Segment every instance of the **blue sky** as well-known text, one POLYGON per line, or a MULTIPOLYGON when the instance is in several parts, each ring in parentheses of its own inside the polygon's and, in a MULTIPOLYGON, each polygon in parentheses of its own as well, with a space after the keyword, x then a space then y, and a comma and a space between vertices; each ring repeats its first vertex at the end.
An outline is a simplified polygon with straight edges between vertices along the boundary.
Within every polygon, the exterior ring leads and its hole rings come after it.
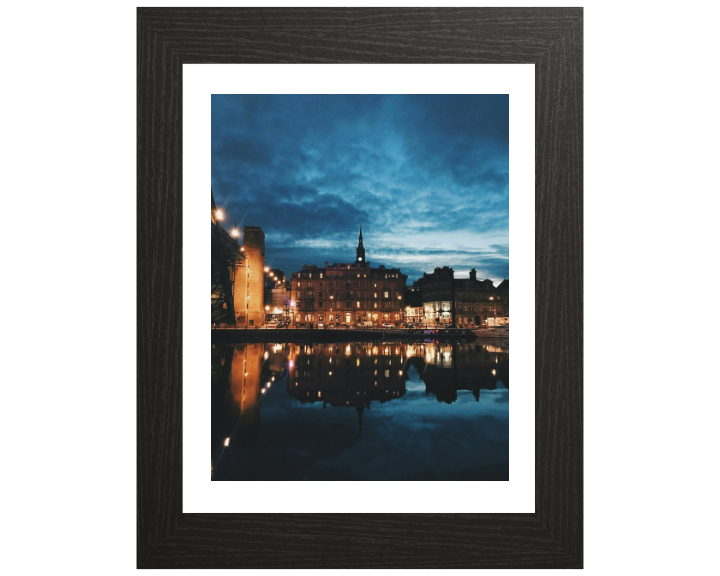
POLYGON ((455 277, 466 277, 471 267, 478 269, 478 277, 501 281, 509 271, 508 132, 508 95, 212 95, 212 186, 217 204, 226 204, 226 229, 235 224, 261 226, 266 234, 266 263, 289 274, 308 264, 353 262, 359 229, 362 224, 367 260, 373 265, 398 266, 408 277, 408 284, 438 266, 449 265, 455 269, 455 277))

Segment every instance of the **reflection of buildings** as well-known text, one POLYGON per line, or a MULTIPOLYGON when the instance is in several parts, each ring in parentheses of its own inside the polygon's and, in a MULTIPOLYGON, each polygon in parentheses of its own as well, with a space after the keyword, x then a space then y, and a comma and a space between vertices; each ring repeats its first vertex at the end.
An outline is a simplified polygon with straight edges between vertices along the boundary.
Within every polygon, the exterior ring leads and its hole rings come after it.
POLYGON ((413 366, 425 386, 425 393, 434 395, 439 402, 453 403, 461 390, 471 391, 478 401, 482 390, 495 390, 500 380, 507 389, 509 385, 508 349, 506 344, 415 342, 353 342, 318 344, 260 344, 214 345, 212 351, 212 426, 211 435, 213 463, 221 459, 226 445, 234 446, 252 443, 260 429, 260 413, 265 392, 272 384, 286 387, 289 396, 304 404, 318 402, 325 406, 353 408, 357 412, 360 430, 364 411, 370 409, 372 402, 382 403, 402 399, 407 393, 408 370, 413 366))
POLYGON ((484 345, 474 342, 472 343, 455 343, 431 344, 426 347, 424 353, 425 366, 421 376, 426 385, 426 391, 435 395, 439 401, 450 403, 455 401, 459 390, 470 390, 479 402, 480 390, 496 390, 500 381, 505 388, 509 388, 509 359, 506 347, 504 351, 499 347, 484 345))
POLYGON ((255 343, 254 344, 214 345, 212 349, 211 408, 211 437, 213 470, 222 476, 216 466, 222 458, 229 445, 231 450, 237 446, 252 443, 260 430, 260 411, 266 390, 274 383, 282 384, 286 373, 285 344, 278 345, 255 343))
POLYGON ((426 386, 426 393, 432 393, 441 401, 450 403, 457 399, 457 390, 469 390, 479 399, 481 389, 494 390, 500 381, 509 388, 508 349, 476 343, 403 343, 399 342, 357 343, 334 344, 288 344, 288 358, 292 361, 288 381, 288 393, 302 403, 321 402, 325 405, 362 407, 369 408, 372 401, 384 402, 403 397, 406 392, 407 371, 410 365, 414 366, 426 386))
POLYGON ((303 266, 303 270, 292 273, 292 300, 295 304, 295 323, 322 323, 326 324, 370 322, 399 324, 403 318, 404 302, 404 288, 407 277, 396 268, 386 269, 383 265, 372 269, 366 259, 361 229, 355 262, 329 265, 326 261, 324 269, 316 266, 303 266))

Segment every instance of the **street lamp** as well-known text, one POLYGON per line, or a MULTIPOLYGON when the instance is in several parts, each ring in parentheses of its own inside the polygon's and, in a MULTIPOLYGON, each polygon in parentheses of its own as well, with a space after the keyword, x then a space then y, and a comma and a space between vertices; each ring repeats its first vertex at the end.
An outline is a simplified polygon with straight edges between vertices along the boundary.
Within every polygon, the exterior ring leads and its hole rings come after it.
POLYGON ((239 238, 240 234, 239 229, 238 231, 237 227, 235 227, 231 230, 230 235, 234 238, 239 238))
POLYGON ((224 219, 224 213, 221 209, 217 209, 216 212, 215 217, 216 215, 216 219, 220 221, 224 219))
POLYGON ((331 302, 330 311, 331 309, 331 315, 329 324, 332 323, 334 323, 333 310, 333 297, 331 294, 330 298, 331 302))

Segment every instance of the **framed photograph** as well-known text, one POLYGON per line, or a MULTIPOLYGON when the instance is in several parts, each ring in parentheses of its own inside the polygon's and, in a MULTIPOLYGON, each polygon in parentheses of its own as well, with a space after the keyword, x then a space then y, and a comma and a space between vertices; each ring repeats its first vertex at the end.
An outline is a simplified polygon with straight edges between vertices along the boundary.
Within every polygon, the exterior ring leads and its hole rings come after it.
POLYGON ((138 9, 138 568, 583 568, 582 458, 582 8, 157 9, 138 9), (211 277, 210 315, 205 291, 211 277), (206 235, 209 203, 212 234, 206 235), (510 338, 510 296, 514 331, 510 338))

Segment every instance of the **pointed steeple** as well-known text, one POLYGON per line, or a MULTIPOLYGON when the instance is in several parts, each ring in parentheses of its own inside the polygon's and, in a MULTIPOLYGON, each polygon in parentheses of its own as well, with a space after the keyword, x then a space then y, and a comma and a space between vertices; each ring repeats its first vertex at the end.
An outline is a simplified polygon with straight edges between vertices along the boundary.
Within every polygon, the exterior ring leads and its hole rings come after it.
POLYGON ((362 230, 362 226, 360 226, 359 242, 356 251, 356 263, 365 263, 365 250, 363 245, 362 230))

